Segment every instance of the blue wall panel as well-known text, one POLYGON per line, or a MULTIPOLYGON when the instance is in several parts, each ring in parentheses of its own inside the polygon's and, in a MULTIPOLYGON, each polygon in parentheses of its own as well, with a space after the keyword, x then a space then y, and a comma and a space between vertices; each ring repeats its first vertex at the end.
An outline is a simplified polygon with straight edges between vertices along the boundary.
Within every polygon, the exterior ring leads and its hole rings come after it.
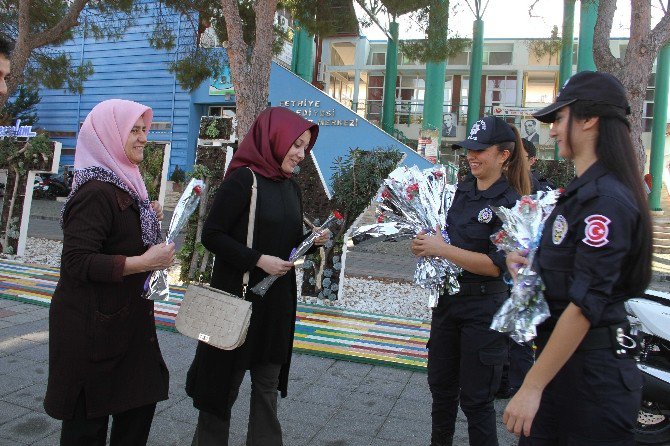
MULTIPOLYGON (((175 58, 175 53, 150 48, 147 38, 153 27, 155 4, 147 0, 148 11, 135 19, 134 25, 127 30, 122 38, 116 41, 98 41, 80 36, 58 48, 70 54, 75 65, 89 60, 93 65, 95 72, 84 84, 84 92, 80 95, 61 90, 40 89, 42 100, 37 109, 39 120, 37 126, 51 132, 76 132, 90 110, 98 103, 106 99, 117 98, 135 100, 153 108, 155 121, 171 122, 173 128, 168 131, 150 132, 149 140, 167 141, 172 143, 171 171, 177 163, 184 167, 184 160, 189 157, 188 130, 189 120, 190 94, 179 87, 174 75, 168 72, 167 64, 175 58)), ((175 13, 167 18, 173 29, 178 30, 180 43, 185 44, 193 39, 193 31, 190 23, 175 13)), ((55 138, 63 144, 63 149, 73 149, 76 144, 76 138, 55 138)), ((63 156, 60 164, 73 164, 73 156, 63 156)))
POLYGON ((336 125, 320 125, 318 139, 313 149, 313 153, 326 184, 331 188, 333 161, 340 156, 345 157, 351 147, 369 150, 377 148, 394 148, 406 154, 403 163, 409 166, 416 165, 421 168, 427 168, 433 165, 414 151, 318 89, 284 68, 273 62, 270 83, 270 101, 273 106, 284 106, 303 115, 308 119, 317 123, 321 122, 336 125), (333 116, 313 116, 324 113, 333 116), (303 101, 303 105, 298 104, 303 101))

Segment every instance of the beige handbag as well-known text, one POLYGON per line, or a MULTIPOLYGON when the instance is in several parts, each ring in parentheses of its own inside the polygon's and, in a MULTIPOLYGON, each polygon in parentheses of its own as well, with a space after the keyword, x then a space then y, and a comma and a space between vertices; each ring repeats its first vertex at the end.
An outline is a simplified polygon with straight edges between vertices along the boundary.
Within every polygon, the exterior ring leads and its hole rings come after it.
MULTIPOLYGON (((221 290, 200 284, 191 284, 187 287, 182 304, 176 317, 175 326, 180 333, 224 350, 232 350, 243 344, 245 340, 251 317, 252 309, 250 301, 245 300, 247 287, 249 282, 249 270, 243 275, 243 287, 242 298, 221 290)), ((247 247, 252 248, 257 194, 257 186, 256 177, 252 170, 253 182, 251 196, 247 237, 247 247)))

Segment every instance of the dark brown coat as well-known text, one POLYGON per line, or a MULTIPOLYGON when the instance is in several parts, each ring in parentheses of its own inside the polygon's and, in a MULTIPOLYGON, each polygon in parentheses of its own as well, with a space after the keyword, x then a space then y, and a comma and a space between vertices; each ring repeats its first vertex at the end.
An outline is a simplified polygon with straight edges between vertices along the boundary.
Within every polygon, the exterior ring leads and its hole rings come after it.
POLYGON ((141 255, 146 250, 142 242, 138 207, 127 193, 109 183, 92 180, 83 185, 67 204, 64 216, 64 238, 60 278, 51 303, 49 325, 49 377, 44 406, 47 413, 56 419, 68 419, 72 417, 77 397, 84 390, 88 418, 112 414, 168 399, 168 372, 157 342, 152 302, 141 297, 143 286, 147 273, 122 276, 126 257, 141 255))

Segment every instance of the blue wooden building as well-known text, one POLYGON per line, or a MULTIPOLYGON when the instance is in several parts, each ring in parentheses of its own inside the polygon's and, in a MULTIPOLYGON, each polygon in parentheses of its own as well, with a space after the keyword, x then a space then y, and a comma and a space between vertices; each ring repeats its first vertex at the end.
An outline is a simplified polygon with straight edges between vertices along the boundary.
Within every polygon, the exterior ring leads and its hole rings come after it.
MULTIPOLYGON (((154 119, 149 140, 171 142, 170 173, 177 166, 188 171, 194 163, 198 136, 200 117, 221 115, 235 108, 235 95, 223 94, 215 88, 219 84, 213 79, 203 83, 191 93, 181 88, 174 74, 169 72, 168 65, 175 57, 175 53, 152 49, 147 41, 153 26, 153 3, 149 2, 147 12, 136 18, 136 22, 119 41, 97 41, 91 37, 80 36, 62 46, 76 62, 91 61, 96 72, 84 83, 83 94, 74 94, 61 90, 40 89, 42 100, 38 107, 38 127, 47 130, 53 139, 63 143, 62 165, 73 165, 77 133, 80 125, 93 107, 101 101, 112 98, 130 99, 153 107, 154 119)), ((350 148, 370 149, 394 147, 406 153, 405 163, 427 167, 431 164, 415 152, 323 92, 273 61, 271 73, 269 103, 274 106, 285 106, 320 124, 320 136, 312 153, 326 188, 330 189, 331 166, 334 159, 347 153, 350 148)), ((195 32, 190 21, 176 13, 167 18, 176 33, 178 46, 194 41, 195 32)), ((221 57, 226 59, 225 50, 221 49, 221 57)))

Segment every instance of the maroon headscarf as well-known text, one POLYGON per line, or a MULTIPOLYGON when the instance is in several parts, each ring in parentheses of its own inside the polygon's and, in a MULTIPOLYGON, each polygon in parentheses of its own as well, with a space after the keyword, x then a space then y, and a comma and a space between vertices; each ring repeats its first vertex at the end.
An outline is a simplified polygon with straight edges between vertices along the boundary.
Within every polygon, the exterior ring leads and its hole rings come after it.
POLYGON ((283 107, 268 107, 258 116, 233 156, 226 174, 226 177, 237 168, 249 166, 255 173, 278 182, 292 175, 282 172, 281 165, 292 144, 307 130, 311 130, 311 139, 305 151, 306 156, 314 145, 318 135, 318 126, 290 110, 283 107))

